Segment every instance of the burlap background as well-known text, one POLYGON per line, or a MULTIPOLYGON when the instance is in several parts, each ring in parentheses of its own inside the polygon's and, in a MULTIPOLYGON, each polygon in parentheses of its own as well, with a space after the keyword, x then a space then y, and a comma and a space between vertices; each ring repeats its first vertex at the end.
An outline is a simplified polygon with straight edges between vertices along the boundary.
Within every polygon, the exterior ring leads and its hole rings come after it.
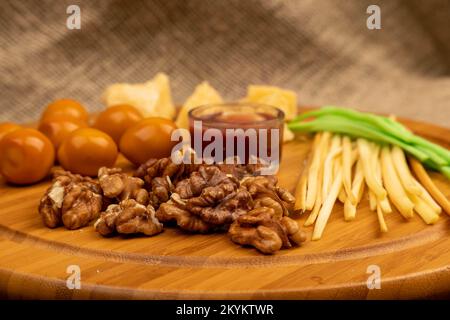
POLYGON ((171 78, 175 102, 182 103, 198 82, 207 79, 228 99, 234 99, 244 95, 247 84, 256 83, 274 84, 296 90, 302 104, 335 104, 382 112, 389 112, 450 126, 450 0, 412 1, 336 1, 209 0, 183 1, 166 0, 156 1, 111 0, 85 1, 58 1, 0 0, 0 33, 2 41, 0 57, 1 97, 0 121, 9 120, 24 121, 36 118, 41 108, 54 98, 72 97, 81 101, 91 110, 101 109, 100 95, 105 86, 114 82, 140 82, 150 79, 158 71, 167 72, 171 78), (366 9, 369 4, 379 4, 382 14, 382 29, 373 31, 366 29, 366 9), (69 4, 78 4, 81 8, 81 30, 67 30, 66 25, 66 9, 69 4))

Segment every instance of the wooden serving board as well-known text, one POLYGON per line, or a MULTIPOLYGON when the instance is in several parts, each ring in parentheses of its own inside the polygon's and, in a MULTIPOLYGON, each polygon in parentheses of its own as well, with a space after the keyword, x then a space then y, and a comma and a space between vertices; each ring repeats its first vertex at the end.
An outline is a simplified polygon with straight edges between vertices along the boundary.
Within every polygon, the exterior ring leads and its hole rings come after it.
MULTIPOLYGON (((99 299, 119 298, 216 299, 224 298, 243 299, 259 298, 310 299, 322 298, 329 299, 355 298, 359 299, 437 297, 448 296, 450 292, 450 217, 443 213, 437 224, 428 227, 417 215, 407 223, 396 210, 385 217, 389 230, 386 235, 379 232, 376 214, 369 210, 366 198, 358 208, 356 221, 344 222, 342 205, 338 204, 333 211, 322 239, 318 241, 310 241, 312 228, 305 228, 309 239, 302 247, 281 251, 272 256, 265 256, 250 248, 243 248, 231 242, 225 234, 199 235, 187 234, 175 228, 166 228, 162 234, 154 237, 123 237, 103 238, 90 226, 74 231, 59 228, 52 230, 44 226, 37 211, 38 202, 48 185, 48 181, 28 187, 12 187, 0 181, 0 298, 99 299), (81 288, 71 290, 65 285, 68 278, 67 268, 72 265, 80 266, 81 288), (367 286, 368 272, 373 265, 378 266, 381 273, 381 289, 369 290, 367 286)), ((298 139, 284 145, 282 165, 279 174, 280 185, 293 190, 303 167, 303 160, 310 150, 310 140, 298 139)), ((450 144, 450 130, 423 123, 403 121, 414 131, 449 148, 450 144)), ((438 174, 432 174, 433 179, 446 196, 450 196, 450 183, 438 174)), ((307 219, 305 215, 298 219, 301 224, 307 219)), ((120 165, 129 166, 122 158, 120 165)))

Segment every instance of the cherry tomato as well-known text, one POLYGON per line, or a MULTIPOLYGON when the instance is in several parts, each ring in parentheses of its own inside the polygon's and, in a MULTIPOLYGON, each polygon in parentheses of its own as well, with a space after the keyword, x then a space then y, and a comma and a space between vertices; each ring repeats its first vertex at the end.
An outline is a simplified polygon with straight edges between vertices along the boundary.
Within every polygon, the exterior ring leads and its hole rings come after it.
POLYGON ((56 117, 74 118, 87 123, 89 118, 89 115, 85 108, 78 102, 74 100, 70 99, 59 99, 49 104, 44 111, 41 117, 41 122, 45 120, 48 117, 56 117))
POLYGON ((0 141, 1 141, 3 137, 9 133, 18 129, 22 128, 22 127, 16 124, 8 122, 6 122, 0 124, 0 141))
POLYGON ((130 127, 138 122, 143 119, 142 115, 137 109, 130 105, 123 104, 110 107, 105 110, 99 114, 93 126, 93 127, 98 129, 110 135, 118 145, 121 137, 126 130, 130 127))
POLYGON ((48 137, 57 150, 60 145, 64 139, 68 137, 70 133, 80 128, 84 128, 88 125, 84 122, 74 118, 70 118, 59 116, 52 116, 44 119, 39 125, 38 129, 48 137))
POLYGON ((0 143, 0 171, 4 178, 9 182, 17 184, 31 184, 39 181, 47 176, 55 160, 55 151, 53 146, 49 139, 43 134, 35 129, 27 128, 22 128, 11 132, 4 136, 0 143))
POLYGON ((120 150, 126 158, 135 164, 141 164, 152 158, 161 158, 170 156, 172 149, 176 143, 171 141, 171 132, 177 128, 174 122, 165 118, 152 117, 143 120, 126 130, 120 141, 120 150))
POLYGON ((58 150, 58 159, 62 167, 65 169, 78 174, 90 176, 96 176, 100 167, 104 166, 111 167, 115 164, 118 154, 117 146, 110 136, 105 133, 93 128, 81 128, 74 131, 63 141, 58 150))

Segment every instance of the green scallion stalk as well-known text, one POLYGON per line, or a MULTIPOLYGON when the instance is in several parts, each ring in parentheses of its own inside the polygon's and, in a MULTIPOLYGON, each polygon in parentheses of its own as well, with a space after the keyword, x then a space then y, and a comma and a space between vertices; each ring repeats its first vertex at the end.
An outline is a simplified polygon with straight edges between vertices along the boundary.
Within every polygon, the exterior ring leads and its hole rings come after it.
POLYGON ((415 135, 404 126, 398 122, 390 118, 343 108, 331 106, 326 106, 319 109, 307 112, 298 116, 287 125, 291 130, 296 131, 314 132, 319 131, 329 131, 348 135, 356 138, 360 137, 375 141, 379 143, 389 143, 400 147, 430 168, 442 172, 446 177, 450 179, 450 151, 421 137, 415 135))

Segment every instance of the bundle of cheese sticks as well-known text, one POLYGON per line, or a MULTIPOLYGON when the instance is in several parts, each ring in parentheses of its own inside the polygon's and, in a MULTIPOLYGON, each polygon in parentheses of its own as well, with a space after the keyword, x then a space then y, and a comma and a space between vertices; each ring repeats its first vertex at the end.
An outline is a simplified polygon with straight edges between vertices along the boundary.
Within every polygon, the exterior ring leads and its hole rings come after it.
POLYGON ((411 219, 416 212, 428 225, 436 222, 443 208, 450 215, 450 205, 447 199, 434 185, 420 162, 412 158, 407 159, 403 150, 398 146, 386 144, 380 144, 361 138, 353 139, 347 136, 324 131, 315 134, 311 152, 296 188, 296 198, 295 209, 301 213, 309 211, 309 216, 305 222, 305 226, 314 225, 312 239, 317 240, 321 238, 328 220, 336 201, 342 202, 344 206, 344 220, 349 221, 356 219, 357 207, 364 194, 368 195, 370 209, 377 214, 381 232, 387 232, 388 228, 384 215, 392 212, 394 206, 405 219, 411 219))

